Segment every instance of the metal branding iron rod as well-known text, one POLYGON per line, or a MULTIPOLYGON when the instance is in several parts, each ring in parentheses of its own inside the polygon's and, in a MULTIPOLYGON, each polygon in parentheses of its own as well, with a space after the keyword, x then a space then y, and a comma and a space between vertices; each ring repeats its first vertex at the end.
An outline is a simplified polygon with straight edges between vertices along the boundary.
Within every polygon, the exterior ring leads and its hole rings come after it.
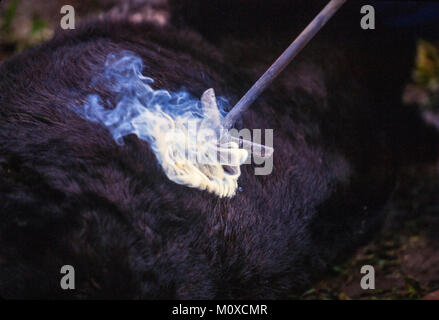
POLYGON ((257 98, 273 81, 297 55, 316 34, 340 8, 347 0, 331 0, 310 23, 283 53, 258 80, 251 88, 230 111, 223 120, 222 123, 223 128, 228 129, 232 128, 235 123, 242 113, 246 111, 249 107, 257 98))

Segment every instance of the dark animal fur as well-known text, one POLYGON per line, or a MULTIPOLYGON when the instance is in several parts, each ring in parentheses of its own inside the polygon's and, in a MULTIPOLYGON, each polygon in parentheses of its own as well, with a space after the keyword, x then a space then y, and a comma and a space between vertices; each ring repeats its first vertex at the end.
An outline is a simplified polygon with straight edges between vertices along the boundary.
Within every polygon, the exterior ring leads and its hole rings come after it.
POLYGON ((344 44, 317 39, 257 102, 245 116, 241 125, 250 128, 274 128, 274 170, 270 176, 254 176, 251 166, 245 166, 239 183, 244 189, 231 199, 220 199, 214 195, 175 184, 166 178, 147 144, 130 135, 123 147, 117 145, 104 127, 81 118, 68 107, 82 104, 87 94, 97 91, 110 96, 99 84, 90 87, 91 79, 102 71, 107 54, 128 49, 141 56, 146 66, 144 74, 155 79, 155 87, 175 90, 184 86, 197 96, 210 87, 235 102, 282 49, 287 38, 251 38, 244 41, 238 37, 215 47, 193 32, 125 22, 93 21, 74 31, 60 32, 51 41, 17 56, 0 66, 0 296, 20 298, 52 297, 67 298, 285 298, 309 285, 315 275, 356 248, 380 220, 382 208, 390 195, 398 168, 416 161, 434 159, 436 138, 410 108, 402 109, 399 100, 403 76, 378 58, 372 71, 362 67, 373 58, 353 56, 340 51, 344 44), (76 290, 64 291, 60 288, 60 268, 68 263, 76 269, 76 290), (375 75, 380 65, 387 66, 389 79, 378 79, 375 75))

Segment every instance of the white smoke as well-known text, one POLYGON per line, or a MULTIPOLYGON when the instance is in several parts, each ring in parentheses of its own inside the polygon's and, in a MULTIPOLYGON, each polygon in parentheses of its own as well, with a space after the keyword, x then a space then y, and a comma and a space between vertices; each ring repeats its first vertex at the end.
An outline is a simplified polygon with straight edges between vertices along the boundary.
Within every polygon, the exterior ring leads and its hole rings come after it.
POLYGON ((102 81, 117 96, 114 104, 108 101, 104 102, 98 94, 88 95, 86 104, 79 112, 88 120, 103 124, 110 131, 116 142, 121 146, 124 142, 123 137, 133 133, 140 139, 147 141, 168 178, 176 183, 212 192, 221 197, 229 197, 234 195, 238 186, 238 179, 240 175, 240 165, 246 161, 248 154, 246 150, 238 148, 238 144, 232 141, 221 142, 224 133, 221 129, 222 107, 227 101, 223 98, 216 99, 212 89, 205 92, 201 100, 192 97, 187 91, 171 92, 164 90, 154 90, 150 85, 154 80, 142 75, 143 64, 141 59, 132 53, 126 51, 119 54, 110 54, 106 59, 104 75, 96 81, 102 81))

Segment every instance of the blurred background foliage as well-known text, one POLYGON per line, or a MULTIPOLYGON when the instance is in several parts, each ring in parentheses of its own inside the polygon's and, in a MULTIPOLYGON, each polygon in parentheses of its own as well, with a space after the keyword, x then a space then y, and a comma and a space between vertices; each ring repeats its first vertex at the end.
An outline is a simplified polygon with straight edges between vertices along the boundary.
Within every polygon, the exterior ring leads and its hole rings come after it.
POLYGON ((62 15, 60 12, 62 6, 68 4, 74 7, 75 11, 75 22, 79 23, 86 18, 110 13, 110 15, 116 19, 120 17, 127 17, 134 22, 140 22, 146 20, 153 20, 161 24, 165 23, 166 18, 164 14, 165 11, 160 11, 162 6, 166 6, 166 0, 52 0, 0 0, 0 63, 5 59, 30 47, 50 39, 59 25, 62 15), (157 8, 155 11, 150 8, 157 8))
POLYGON ((49 21, 49 15, 53 14, 52 10, 48 10, 50 6, 48 7, 43 4, 34 5, 33 1, 13 0, 4 0, 0 7, 0 45, 4 55, 19 52, 26 48, 39 43, 48 39, 53 35, 53 27, 49 21))
POLYGON ((55 29, 59 27, 59 23, 62 16, 60 12, 61 7, 66 4, 72 5, 75 9, 76 23, 80 21, 82 17, 99 13, 107 10, 122 0, 71 0, 67 1, 61 0, 2 0, 0 3, 0 62, 6 58, 25 49, 45 41, 51 38, 55 29))
POLYGON ((424 40, 419 40, 417 46, 417 52, 415 61, 415 65, 413 73, 413 82, 407 86, 406 92, 404 96, 404 101, 409 104, 414 103, 418 105, 425 110, 438 111, 439 107, 439 49, 434 44, 424 40))

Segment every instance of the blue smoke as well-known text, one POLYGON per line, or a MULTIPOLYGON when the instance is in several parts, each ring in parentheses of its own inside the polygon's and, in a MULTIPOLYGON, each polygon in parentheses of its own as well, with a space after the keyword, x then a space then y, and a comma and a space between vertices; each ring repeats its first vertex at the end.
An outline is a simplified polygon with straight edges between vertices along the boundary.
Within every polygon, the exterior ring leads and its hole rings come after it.
MULTIPOLYGON (((150 85, 154 83, 154 79, 141 75, 144 68, 141 58, 128 51, 123 51, 116 54, 108 54, 103 75, 95 78, 94 82, 100 81, 104 83, 105 87, 115 94, 114 104, 109 100, 104 101, 99 94, 91 94, 86 98, 86 102, 82 110, 77 110, 82 116, 91 121, 102 124, 109 129, 117 144, 123 145, 123 137, 134 133, 141 139, 151 143, 151 132, 147 128, 155 124, 152 114, 167 115, 174 120, 178 117, 183 117, 189 119, 203 119, 200 99, 194 97, 184 88, 177 92, 172 92, 165 90, 155 90, 150 85)), ((228 100, 223 97, 217 97, 218 108, 223 117, 229 107, 228 100)))

